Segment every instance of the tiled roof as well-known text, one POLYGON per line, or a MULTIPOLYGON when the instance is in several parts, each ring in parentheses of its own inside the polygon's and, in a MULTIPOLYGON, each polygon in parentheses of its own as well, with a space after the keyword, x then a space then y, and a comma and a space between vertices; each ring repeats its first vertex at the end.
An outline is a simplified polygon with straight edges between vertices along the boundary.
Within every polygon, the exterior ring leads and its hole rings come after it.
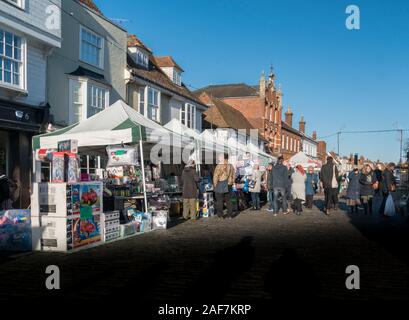
POLYGON ((165 56, 163 57, 154 57, 154 59, 156 63, 159 67, 175 67, 181 70, 182 71, 184 71, 173 59, 171 56, 165 56))
POLYGON ((205 105, 201 102, 198 99, 183 83, 179 86, 172 82, 169 78, 161 69, 156 63, 151 54, 149 60, 149 65, 148 69, 142 67, 135 63, 131 56, 128 53, 127 58, 128 67, 131 69, 131 73, 135 76, 157 85, 174 93, 191 100, 205 107, 205 105))
MULTIPOLYGON (((204 113, 205 117, 204 120, 220 128, 230 128, 239 130, 240 129, 245 129, 248 135, 250 133, 249 130, 256 129, 244 115, 239 111, 217 98, 212 96, 206 92, 202 92, 198 97, 202 102, 207 104, 210 107, 204 113)), ((265 140, 260 134, 259 135, 259 139, 265 140)))
POLYGON ((131 35, 128 35, 127 44, 128 47, 138 46, 141 47, 146 50, 150 53, 152 53, 152 52, 137 36, 133 34, 129 34, 131 35))
POLYGON ((102 15, 102 13, 98 7, 96 5, 93 0, 76 0, 85 5, 96 12, 102 15))
POLYGON ((194 92, 199 95, 203 92, 207 92, 213 96, 219 98, 235 97, 239 97, 258 96, 260 92, 254 86, 250 86, 246 84, 242 83, 236 84, 211 85, 210 85, 194 92))

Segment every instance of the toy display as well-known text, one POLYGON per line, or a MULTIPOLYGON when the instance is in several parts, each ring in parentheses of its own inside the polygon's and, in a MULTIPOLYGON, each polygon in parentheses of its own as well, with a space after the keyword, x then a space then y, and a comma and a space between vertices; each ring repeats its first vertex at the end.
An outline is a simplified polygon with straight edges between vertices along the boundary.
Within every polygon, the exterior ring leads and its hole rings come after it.
POLYGON ((31 227, 30 210, 9 210, 7 211, 0 211, 0 250, 11 251, 30 251, 32 246, 31 227))
POLYGON ((101 237, 100 215, 103 211, 102 202, 102 188, 103 186, 101 182, 83 182, 74 184, 62 183, 33 183, 32 203, 33 245, 33 250, 67 251, 93 243, 100 241, 101 237))
POLYGON ((69 183, 75 183, 79 181, 80 179, 79 159, 77 155, 72 153, 68 154, 65 154, 66 164, 66 169, 67 167, 65 181, 69 183))
POLYGON ((209 192, 204 192, 206 193, 203 193, 202 201, 201 214, 202 217, 210 217, 214 215, 214 204, 213 193, 209 192))
POLYGON ((78 140, 66 140, 62 141, 59 141, 58 144, 58 152, 63 152, 77 154, 78 152, 78 140))
POLYGON ((54 152, 52 158, 52 165, 51 182, 64 182, 65 178, 65 166, 64 153, 58 152, 54 152))
POLYGON ((100 223, 100 214, 95 214, 88 218, 84 218, 78 217, 73 219, 73 247, 76 248, 97 242, 101 240, 100 223))

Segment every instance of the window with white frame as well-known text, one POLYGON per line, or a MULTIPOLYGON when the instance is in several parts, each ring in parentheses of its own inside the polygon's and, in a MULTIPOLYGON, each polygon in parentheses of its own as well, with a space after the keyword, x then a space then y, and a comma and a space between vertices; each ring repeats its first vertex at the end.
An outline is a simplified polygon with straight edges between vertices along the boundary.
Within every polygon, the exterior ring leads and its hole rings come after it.
POLYGON ((6 2, 8 2, 22 9, 24 9, 25 5, 25 1, 23 0, 6 0, 6 2))
POLYGON ((101 36, 82 26, 80 26, 80 59, 85 62, 89 64, 93 65, 99 68, 103 69, 103 56, 104 40, 101 36))
POLYGON ((283 150, 285 147, 285 137, 282 133, 281 138, 281 146, 283 150))
POLYGON ((92 116, 101 111, 107 107, 109 102, 109 91, 108 89, 95 84, 88 81, 74 79, 70 79, 69 83, 70 89, 70 124, 79 122, 88 118, 92 116))
POLYGON ((145 104, 145 87, 141 87, 140 89, 139 87, 139 113, 144 114, 145 104))
POLYGON ((179 72, 175 69, 173 71, 173 82, 178 85, 180 86, 181 84, 181 73, 179 72))
POLYGON ((148 67, 149 63, 148 55, 140 50, 138 48, 136 51, 136 63, 145 67, 146 68, 148 67))
POLYGON ((159 113, 160 107, 159 109, 160 97, 160 92, 157 90, 150 87, 148 89, 148 106, 147 115, 149 119, 153 120, 158 122, 160 120, 159 117, 159 113))
POLYGON ((90 117, 101 111, 107 107, 107 94, 108 90, 106 89, 93 84, 89 84, 88 87, 88 107, 87 114, 88 112, 88 117, 90 117))
POLYGON ((186 104, 182 106, 181 111, 180 117, 181 123, 190 128, 195 129, 196 113, 196 106, 188 103, 186 103, 186 104))
POLYGON ((289 150, 289 136, 286 136, 286 150, 289 150))
POLYGON ((22 88, 24 83, 23 78, 24 63, 23 62, 23 42, 22 38, 16 35, 6 31, 0 29, 0 83, 13 86, 15 87, 22 88))

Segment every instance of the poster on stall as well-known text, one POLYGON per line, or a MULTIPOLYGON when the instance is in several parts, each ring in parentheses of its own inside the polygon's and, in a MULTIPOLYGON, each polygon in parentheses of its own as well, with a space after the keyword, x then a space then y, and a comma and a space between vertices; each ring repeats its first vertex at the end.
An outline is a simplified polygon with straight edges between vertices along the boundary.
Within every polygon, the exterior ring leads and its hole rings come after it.
POLYGON ((80 191, 80 214, 88 215, 89 212, 96 213, 102 212, 102 185, 99 183, 88 183, 79 185, 80 191))
POLYGON ((100 215, 98 214, 96 215, 92 215, 88 218, 82 218, 80 217, 73 219, 73 247, 76 248, 93 243, 97 242, 101 240, 100 223, 100 215))

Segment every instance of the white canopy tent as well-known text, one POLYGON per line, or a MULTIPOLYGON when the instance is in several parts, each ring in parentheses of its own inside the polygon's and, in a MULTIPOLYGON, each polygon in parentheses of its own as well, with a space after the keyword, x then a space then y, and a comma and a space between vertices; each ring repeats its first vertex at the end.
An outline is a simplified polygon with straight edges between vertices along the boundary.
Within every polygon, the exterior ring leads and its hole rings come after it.
POLYGON ((319 161, 312 158, 304 153, 304 152, 301 151, 299 152, 293 156, 288 160, 289 162, 293 167, 297 165, 301 165, 303 168, 307 168, 311 166, 315 168, 319 168, 321 166, 319 161))

